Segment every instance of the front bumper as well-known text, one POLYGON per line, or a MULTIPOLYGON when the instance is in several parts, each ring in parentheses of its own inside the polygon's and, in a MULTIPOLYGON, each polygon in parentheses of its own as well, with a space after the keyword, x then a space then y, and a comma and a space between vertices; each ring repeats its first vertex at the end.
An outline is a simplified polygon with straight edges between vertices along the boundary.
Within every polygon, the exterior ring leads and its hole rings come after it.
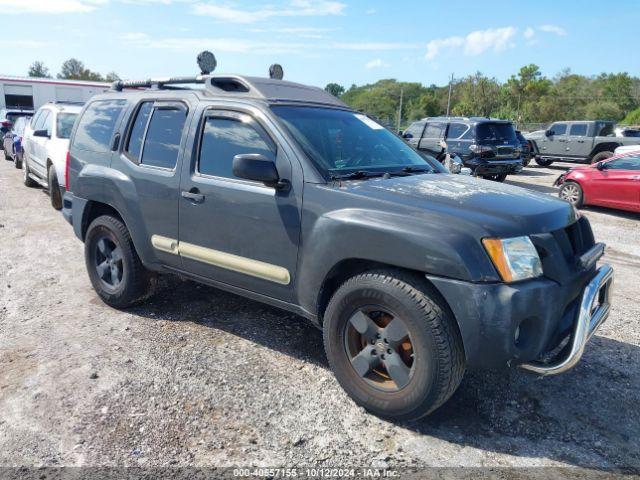
POLYGON ((571 339, 565 348, 552 360, 544 362, 536 361, 520 365, 526 370, 542 375, 552 375, 562 373, 573 367, 581 358, 586 344, 594 333, 609 316, 610 308, 610 295, 613 282, 613 269, 606 263, 599 268, 596 275, 587 286, 583 293, 577 318, 574 324, 571 339))
POLYGON ((438 277, 427 276, 448 303, 459 326, 465 350, 467 364, 470 369, 493 369, 513 365, 520 365, 529 370, 545 375, 560 373, 572 367, 579 359, 589 338, 609 315, 609 293, 614 272, 607 264, 597 269, 592 265, 563 284, 543 277, 513 284, 495 283, 472 283, 438 277), (568 346, 561 349, 560 353, 554 354, 568 339, 568 346), (597 308, 590 310, 596 302, 597 308))

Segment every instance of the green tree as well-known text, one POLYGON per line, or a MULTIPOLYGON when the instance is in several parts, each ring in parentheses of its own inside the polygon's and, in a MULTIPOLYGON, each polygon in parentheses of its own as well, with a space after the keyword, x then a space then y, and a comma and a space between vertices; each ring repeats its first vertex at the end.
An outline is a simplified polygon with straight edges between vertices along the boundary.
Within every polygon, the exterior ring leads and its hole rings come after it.
POLYGON ((104 80, 107 82, 113 82, 121 79, 117 73, 112 71, 106 74, 104 80))
POLYGON ((640 108, 637 108, 627 114, 623 121, 624 124, 633 125, 640 125, 640 108))
POLYGON ((343 86, 336 83, 330 83, 325 86, 325 91, 326 91, 334 96, 339 98, 339 97, 345 93, 345 89, 343 86))
POLYGON ((58 78, 63 79, 85 80, 94 81, 103 81, 103 77, 98 73, 85 68, 84 63, 74 58, 70 58, 63 63, 58 78))
POLYGON ((49 71, 49 69, 45 66, 43 62, 39 61, 36 61, 30 65, 28 72, 28 77, 45 78, 51 78, 49 71))
POLYGON ((624 117, 624 113, 616 103, 608 100, 604 101, 600 100, 601 101, 594 101, 588 104, 585 109, 585 118, 594 120, 598 119, 619 121, 624 117))

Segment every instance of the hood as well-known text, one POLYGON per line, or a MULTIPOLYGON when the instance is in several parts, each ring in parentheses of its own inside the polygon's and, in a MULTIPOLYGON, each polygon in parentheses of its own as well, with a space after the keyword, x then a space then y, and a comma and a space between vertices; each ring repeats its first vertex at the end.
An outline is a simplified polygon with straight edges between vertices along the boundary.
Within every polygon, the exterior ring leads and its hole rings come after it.
POLYGON ((409 209, 428 210, 430 214, 436 213, 474 224, 490 234, 502 236, 514 236, 553 231, 564 227, 576 220, 575 210, 566 202, 550 195, 540 193, 527 189, 481 179, 461 175, 439 174, 425 174, 404 177, 378 178, 355 182, 344 182, 341 188, 353 194, 394 204, 398 207, 402 206, 409 209))

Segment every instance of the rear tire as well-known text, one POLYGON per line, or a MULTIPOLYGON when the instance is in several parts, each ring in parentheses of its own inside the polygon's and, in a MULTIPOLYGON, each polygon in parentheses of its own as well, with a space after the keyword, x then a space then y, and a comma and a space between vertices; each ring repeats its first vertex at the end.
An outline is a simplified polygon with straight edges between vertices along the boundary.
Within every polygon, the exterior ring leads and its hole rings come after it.
POLYGON ((573 205, 577 208, 581 208, 584 203, 584 196, 583 191, 580 185, 576 182, 570 181, 566 181, 561 187, 559 193, 559 197, 567 201, 573 205))
POLYGON ((614 154, 613 152, 607 151, 603 151, 594 155, 591 159, 590 163, 593 164, 597 163, 603 160, 605 160, 613 156, 614 154))
POLYGON ((425 281, 416 276, 397 270, 378 270, 356 275, 345 282, 332 296, 324 316, 324 346, 329 363, 339 383, 355 402, 376 415, 395 420, 415 419, 431 413, 449 399, 461 382, 465 369, 465 359, 462 341, 455 321, 433 288, 425 281), (395 328, 386 328, 399 321, 395 328))
POLYGON ((57 177, 57 174, 54 166, 50 164, 48 171, 48 184, 49 194, 51 202, 52 207, 57 210, 62 210, 62 196, 57 177))
POLYGON ((553 162, 553 160, 547 159, 543 159, 539 157, 535 157, 535 161, 539 166, 546 167, 550 166, 553 162))
POLYGON ((12 160, 12 159, 9 153, 5 148, 4 151, 4 156, 5 160, 12 160))
POLYGON ((85 261, 90 280, 98 296, 108 305, 120 309, 126 308, 141 302, 152 295, 156 284, 156 275, 144 267, 136 251, 129 232, 123 222, 119 219, 109 215, 97 217, 90 225, 85 238, 85 261))
POLYGON ((29 176, 30 172, 28 164, 28 161, 25 157, 23 160, 23 182, 26 187, 33 188, 37 186, 38 184, 29 176))

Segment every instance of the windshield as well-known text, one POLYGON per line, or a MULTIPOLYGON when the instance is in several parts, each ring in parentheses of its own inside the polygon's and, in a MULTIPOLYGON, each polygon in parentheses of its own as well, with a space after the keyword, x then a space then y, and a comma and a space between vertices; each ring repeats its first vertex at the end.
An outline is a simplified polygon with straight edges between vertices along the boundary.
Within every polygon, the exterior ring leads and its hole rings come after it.
POLYGON ((476 126, 476 133, 477 141, 483 143, 499 143, 503 144, 508 143, 516 143, 516 138, 515 131, 512 125, 507 123, 481 123, 476 126))
POLYGON ((377 172, 395 172, 409 167, 417 170, 440 171, 398 137, 365 115, 349 111, 315 107, 275 106, 271 108, 282 121, 303 150, 317 166, 323 174, 329 177, 358 171, 377 172))
POLYGON ((56 133, 58 138, 65 139, 69 139, 71 134, 72 129, 75 121, 78 115, 75 113, 61 113, 57 115, 56 133))

